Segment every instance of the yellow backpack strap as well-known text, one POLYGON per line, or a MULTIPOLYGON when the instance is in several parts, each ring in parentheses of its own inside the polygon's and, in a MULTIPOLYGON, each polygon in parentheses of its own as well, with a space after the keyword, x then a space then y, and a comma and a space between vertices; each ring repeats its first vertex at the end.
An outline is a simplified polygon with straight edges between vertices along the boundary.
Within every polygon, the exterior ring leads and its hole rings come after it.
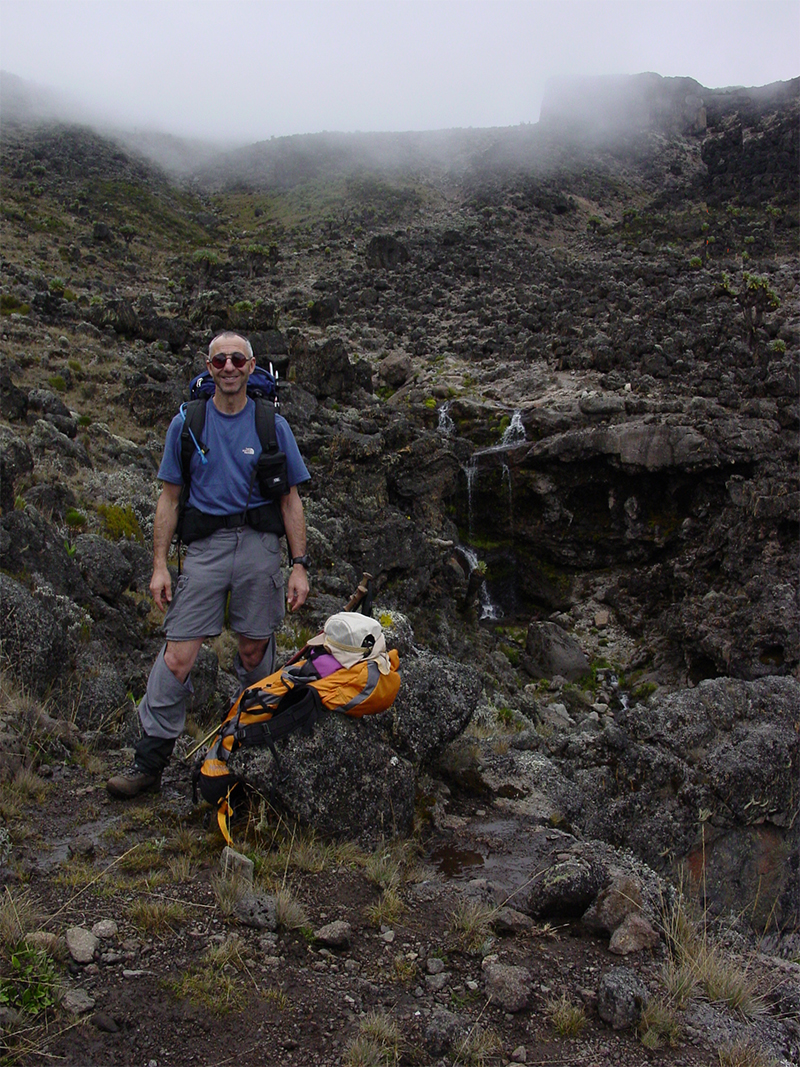
POLYGON ((231 791, 229 788, 227 795, 219 802, 217 816, 219 828, 227 844, 233 848, 233 840, 230 831, 230 819, 232 812, 229 802, 231 791))

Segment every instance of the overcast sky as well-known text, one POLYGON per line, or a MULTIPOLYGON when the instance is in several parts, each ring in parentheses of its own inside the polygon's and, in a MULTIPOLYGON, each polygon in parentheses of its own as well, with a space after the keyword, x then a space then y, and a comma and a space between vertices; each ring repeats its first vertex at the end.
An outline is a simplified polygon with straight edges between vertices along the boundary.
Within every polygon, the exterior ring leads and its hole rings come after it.
POLYGON ((298 0, 129 0, 62 0, 55 2, 0 0, 0 68, 24 79, 63 92, 125 124, 179 134, 231 141, 254 141, 287 134, 335 130, 386 131, 498 126, 537 121, 547 79, 553 75, 658 73, 665 76, 689 76, 708 87, 761 85, 800 75, 800 2, 796 0, 634 0, 560 0, 556 2, 489 0, 372 0, 365 2, 298 0))

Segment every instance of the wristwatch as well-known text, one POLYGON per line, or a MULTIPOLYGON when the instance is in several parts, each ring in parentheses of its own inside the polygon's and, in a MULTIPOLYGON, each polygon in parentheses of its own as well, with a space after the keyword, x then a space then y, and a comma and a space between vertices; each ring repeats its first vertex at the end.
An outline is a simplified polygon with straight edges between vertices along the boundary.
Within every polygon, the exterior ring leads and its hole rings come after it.
POLYGON ((298 564, 304 567, 307 571, 309 567, 309 559, 307 555, 301 555, 303 556, 290 557, 290 563, 293 567, 293 565, 298 564))

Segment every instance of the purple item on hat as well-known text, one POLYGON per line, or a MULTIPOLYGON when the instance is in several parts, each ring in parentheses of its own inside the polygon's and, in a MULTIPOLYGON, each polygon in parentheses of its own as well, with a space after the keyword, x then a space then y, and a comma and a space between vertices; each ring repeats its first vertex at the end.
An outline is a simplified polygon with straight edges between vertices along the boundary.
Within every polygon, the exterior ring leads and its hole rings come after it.
POLYGON ((334 656, 327 652, 314 657, 313 662, 314 666, 320 677, 324 677, 336 671, 341 669, 341 664, 334 656))

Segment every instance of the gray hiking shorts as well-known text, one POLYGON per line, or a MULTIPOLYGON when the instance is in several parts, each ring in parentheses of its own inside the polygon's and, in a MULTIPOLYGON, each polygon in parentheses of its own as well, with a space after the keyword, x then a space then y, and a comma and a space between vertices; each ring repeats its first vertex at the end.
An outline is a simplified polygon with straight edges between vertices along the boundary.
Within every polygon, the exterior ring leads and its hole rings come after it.
POLYGON ((182 570, 164 621, 164 629, 168 641, 179 641, 216 636, 223 631, 227 604, 229 625, 237 634, 256 640, 266 639, 281 626, 285 612, 284 586, 279 539, 275 533, 259 532, 245 526, 237 529, 220 529, 208 537, 193 542, 188 546, 182 570))

